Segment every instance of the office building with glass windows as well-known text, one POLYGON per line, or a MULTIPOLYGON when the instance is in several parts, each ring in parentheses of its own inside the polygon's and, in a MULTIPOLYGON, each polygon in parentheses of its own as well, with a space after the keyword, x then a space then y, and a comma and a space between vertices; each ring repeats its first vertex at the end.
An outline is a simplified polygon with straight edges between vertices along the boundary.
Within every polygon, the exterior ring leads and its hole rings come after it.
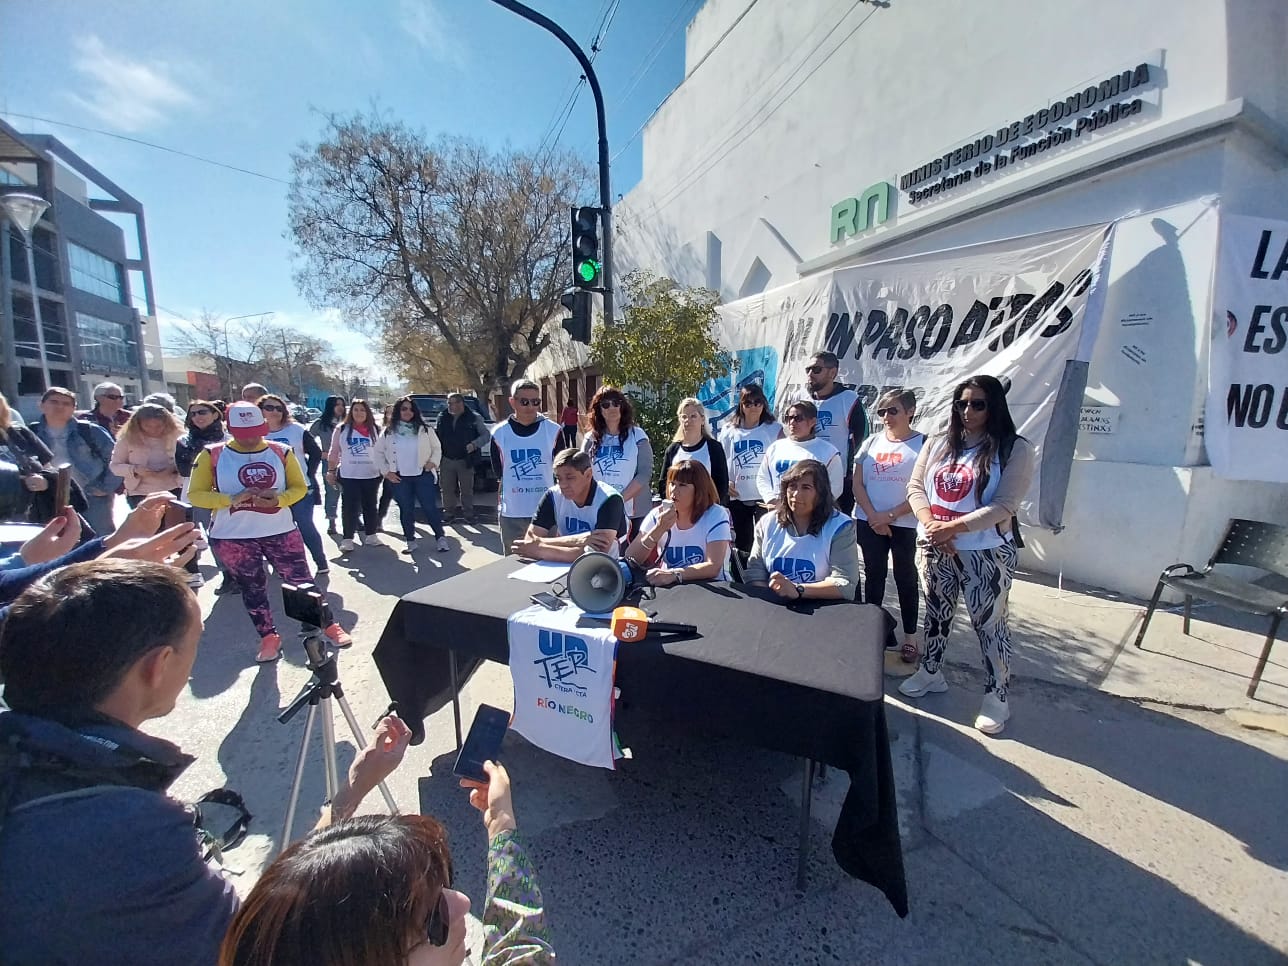
POLYGON ((34 414, 45 387, 45 367, 51 384, 75 389, 82 405, 90 406, 93 385, 110 380, 123 386, 130 403, 165 384, 142 205, 53 136, 22 134, 0 121, 0 195, 18 191, 41 196, 50 206, 31 231, 35 285, 28 269, 27 237, 16 224, 0 215, 0 391, 28 417, 34 414), (44 347, 44 367, 36 329, 39 314, 44 347))

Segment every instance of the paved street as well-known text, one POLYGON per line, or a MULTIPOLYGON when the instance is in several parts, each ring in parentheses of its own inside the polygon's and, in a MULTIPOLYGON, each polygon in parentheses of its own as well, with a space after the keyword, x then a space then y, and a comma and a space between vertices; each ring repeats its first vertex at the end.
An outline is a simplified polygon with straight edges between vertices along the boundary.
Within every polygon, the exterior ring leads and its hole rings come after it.
MULTIPOLYGON (((1193 638, 1181 637, 1179 613, 1159 612, 1141 653, 1129 646, 1144 605, 1034 577, 1018 582, 1011 602, 1018 652, 1012 724, 998 740, 971 729, 982 686, 977 647, 963 619, 949 648, 951 691, 913 703, 899 697, 890 677, 887 704, 893 736, 912 914, 900 921, 877 891, 843 875, 830 857, 831 826, 847 782, 835 772, 817 789, 809 890, 794 892, 800 764, 784 756, 700 738, 660 738, 615 773, 582 768, 543 754, 512 735, 505 746, 520 821, 535 854, 561 960, 570 963, 1171 963, 1282 964, 1288 944, 1288 644, 1282 644, 1254 702, 1242 696, 1264 630, 1216 609, 1196 609, 1193 638)), ((151 726, 200 758, 174 790, 187 798, 224 783, 243 791, 254 817, 254 836, 228 856, 243 893, 275 851, 305 716, 282 727, 273 717, 307 680, 302 649, 291 640, 282 663, 261 669, 253 663, 257 640, 237 597, 214 598, 213 581, 199 595, 208 622, 190 687, 173 715, 151 726)), ((341 657, 341 679, 360 723, 368 729, 388 701, 369 655, 397 597, 488 561, 498 552, 495 528, 454 527, 449 554, 426 544, 409 560, 398 537, 343 557, 331 540, 333 606, 358 643, 341 657)), ((424 801, 451 831, 459 884, 480 907, 484 892, 484 834, 450 772, 454 748, 450 706, 429 719, 426 743, 413 749, 389 787, 405 811, 424 801)), ((486 664, 464 690, 466 721, 480 701, 509 706, 507 669, 486 664)), ((296 828, 310 827, 325 793, 316 737, 296 828)), ((355 747, 342 720, 336 720, 344 768, 355 747)))

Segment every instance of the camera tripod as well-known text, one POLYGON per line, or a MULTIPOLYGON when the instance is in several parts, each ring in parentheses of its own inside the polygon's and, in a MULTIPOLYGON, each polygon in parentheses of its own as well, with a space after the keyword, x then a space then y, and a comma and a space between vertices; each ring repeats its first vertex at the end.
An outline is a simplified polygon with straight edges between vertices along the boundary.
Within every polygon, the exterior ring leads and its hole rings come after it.
MULTIPOLYGON (((346 720, 359 747, 366 745, 361 728, 346 699, 339 679, 336 655, 326 649, 327 640, 317 627, 305 629, 304 644, 312 677, 293 701, 276 716, 280 724, 287 724, 306 704, 309 708, 289 797, 281 844, 283 850, 289 846, 313 729, 320 707, 327 801, 333 800, 339 788, 337 753, 332 709, 330 698, 334 698, 346 720)), ((396 804, 384 781, 377 785, 392 815, 399 814, 396 804)))

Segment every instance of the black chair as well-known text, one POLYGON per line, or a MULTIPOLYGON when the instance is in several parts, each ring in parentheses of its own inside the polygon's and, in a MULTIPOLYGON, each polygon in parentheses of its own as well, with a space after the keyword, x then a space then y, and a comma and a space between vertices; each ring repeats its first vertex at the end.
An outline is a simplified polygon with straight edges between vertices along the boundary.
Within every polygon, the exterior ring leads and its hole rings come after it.
POLYGON ((1185 595, 1183 633, 1189 636, 1192 599, 1196 597, 1237 610, 1271 617, 1270 624, 1263 648, 1247 691, 1248 697, 1254 697, 1282 619, 1288 611, 1288 595, 1247 581, 1212 572, 1217 564, 1227 564, 1247 566, 1288 578, 1288 527, 1253 520, 1235 519, 1230 521, 1220 546, 1201 572, 1188 563, 1173 564, 1163 569, 1134 645, 1140 647, 1164 586, 1170 586, 1185 595))

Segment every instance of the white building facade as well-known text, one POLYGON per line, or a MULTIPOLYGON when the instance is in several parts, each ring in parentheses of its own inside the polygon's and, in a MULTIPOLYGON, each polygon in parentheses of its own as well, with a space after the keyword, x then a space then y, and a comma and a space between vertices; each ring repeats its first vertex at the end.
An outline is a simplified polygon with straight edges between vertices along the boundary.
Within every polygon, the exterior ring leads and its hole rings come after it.
MULTIPOLYGON (((1080 434, 1060 534, 1029 530, 1023 566, 1137 596, 1148 596, 1161 567, 1176 560, 1205 561, 1229 518, 1288 519, 1288 489, 1284 485, 1219 479, 1207 464, 1202 428, 1218 216, 1227 211, 1288 220, 1288 5, 1284 0, 992 0, 987 4, 768 0, 707 0, 687 29, 685 78, 643 129, 644 178, 614 210, 616 275, 641 266, 689 285, 707 285, 731 302, 825 270, 1079 226, 1116 223, 1105 304, 1084 402, 1097 413, 1097 431, 1080 434)), ((567 349, 535 368, 557 370, 567 349)))

